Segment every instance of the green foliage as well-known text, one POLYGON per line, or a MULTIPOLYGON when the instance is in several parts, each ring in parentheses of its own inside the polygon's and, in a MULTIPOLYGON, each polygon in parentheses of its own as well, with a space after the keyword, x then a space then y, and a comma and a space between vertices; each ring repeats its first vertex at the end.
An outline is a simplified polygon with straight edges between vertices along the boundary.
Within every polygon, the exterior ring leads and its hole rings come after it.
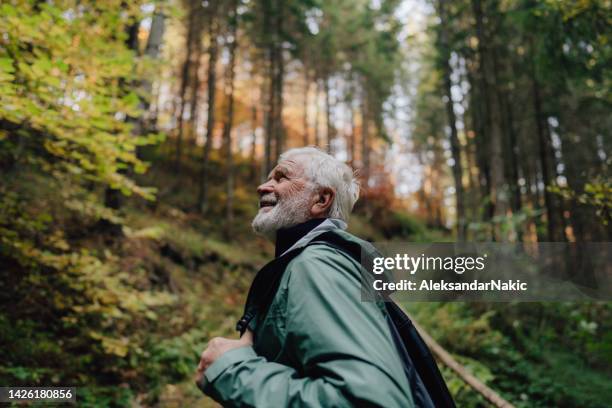
POLYGON ((137 172, 143 172, 147 166, 135 156, 136 147, 156 142, 159 136, 132 136, 133 123, 123 118, 139 116, 139 97, 125 85, 132 80, 136 55, 125 44, 125 29, 139 4, 134 3, 128 8, 120 2, 106 2, 102 8, 97 2, 86 3, 65 1, 57 4, 21 1, 14 5, 6 3, 1 6, 0 32, 5 33, 0 50, 0 86, 1 104, 0 115, 3 131, 0 147, 4 157, 13 166, 29 164, 59 179, 66 177, 68 182, 83 181, 100 183, 129 194, 134 193, 150 198, 152 192, 135 184, 124 172, 129 166, 137 172))
MULTIPOLYGON (((472 373, 518 407, 576 407, 606 407, 609 390, 607 381, 611 359, 610 353, 609 320, 611 309, 610 304, 536 303, 507 305, 452 303, 420 303, 406 305, 413 315, 447 350, 457 354, 460 361, 466 364, 472 373)), ((478 406, 478 399, 453 378, 454 374, 444 371, 449 384, 461 406, 478 406)))
POLYGON ((582 192, 577 192, 568 187, 560 187, 556 185, 548 187, 549 191, 553 192, 560 195, 567 200, 575 200, 580 203, 595 209, 596 214, 604 225, 609 225, 612 214, 612 181, 598 179, 584 185, 582 192))
MULTIPOLYGON (((0 278, 12 291, 1 295, 0 333, 6 358, 0 367, 0 377, 3 384, 26 385, 95 385, 119 383, 129 369, 136 367, 143 356, 143 335, 139 330, 156 326, 157 314, 177 301, 170 293, 140 291, 142 275, 123 269, 117 248, 96 246, 78 239, 106 223, 121 225, 122 217, 104 204, 102 191, 111 189, 152 199, 154 190, 136 185, 129 172, 143 173, 148 166, 135 155, 139 147, 159 141, 160 135, 133 135, 141 102, 133 87, 135 67, 139 62, 136 53, 127 46, 126 27, 136 21, 140 4, 114 1, 104 3, 65 1, 54 2, 14 1, 0 4, 0 215, 0 278)), ((109 388, 83 391, 83 406, 101 404, 107 398, 119 407, 132 396, 130 389, 109 388)))
MULTIPOLYGON (((483 396, 475 391, 460 378, 451 370, 443 365, 440 369, 450 391, 458 406, 465 407, 480 407, 487 406, 487 402, 483 396)), ((487 383, 492 380, 493 377, 490 371, 485 365, 474 359, 458 356, 457 357, 458 362, 468 369, 475 377, 487 383)))
POLYGON ((121 269, 119 256, 109 250, 100 251, 84 248, 76 248, 67 241, 61 229, 50 228, 48 213, 33 217, 26 211, 23 216, 15 219, 20 235, 3 233, 0 254, 3 266, 0 277, 11 286, 11 291, 0 296, 3 313, 0 323, 4 350, 11 357, 3 362, 0 372, 3 384, 93 384, 122 377, 122 370, 135 364, 142 355, 142 339, 137 327, 150 327, 156 324, 158 313, 176 301, 169 293, 142 292, 138 288, 140 277, 134 270, 131 274, 121 269))
MULTIPOLYGON (((134 52, 126 47, 125 26, 132 23, 139 4, 127 6, 120 2, 107 2, 103 7, 95 2, 75 2, 41 3, 30 0, 2 4, 0 14, 0 33, 3 33, 0 50, 0 166, 5 170, 6 178, 32 172, 44 173, 52 178, 50 182, 61 196, 66 210, 76 216, 120 222, 116 215, 101 203, 100 188, 109 188, 151 199, 153 191, 136 184, 127 174, 128 168, 141 173, 147 165, 136 157, 136 148, 160 140, 158 135, 132 136, 133 122, 124 118, 139 116, 139 98, 127 85, 131 80, 136 59, 134 52)), ((62 231, 53 228, 54 219, 50 213, 31 211, 38 194, 20 195, 4 182, 0 189, 0 227, 2 231, 3 254, 12 257, 25 267, 41 266, 63 270, 67 268, 79 269, 78 261, 89 266, 94 258, 71 251, 62 231)))
MULTIPOLYGON (((536 223, 543 212, 542 210, 533 210, 529 207, 525 207, 519 211, 516 211, 507 215, 492 217, 489 221, 471 222, 468 225, 468 229, 472 234, 474 241, 486 241, 491 235, 492 228, 498 227, 501 232, 510 241, 515 243, 518 239, 517 232, 525 229, 528 224, 532 222, 536 223)), ((479 210, 484 212, 486 203, 479 210)))

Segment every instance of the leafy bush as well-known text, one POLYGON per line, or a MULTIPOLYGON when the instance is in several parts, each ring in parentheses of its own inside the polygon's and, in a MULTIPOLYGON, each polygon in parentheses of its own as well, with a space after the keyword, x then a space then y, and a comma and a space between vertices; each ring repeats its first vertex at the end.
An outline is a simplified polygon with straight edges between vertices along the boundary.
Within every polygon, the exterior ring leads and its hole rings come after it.
MULTIPOLYGON (((611 360, 603 354, 597 354, 599 350, 610 350, 609 323, 610 304, 542 303, 495 304, 463 303, 419 303, 407 305, 415 318, 446 348, 456 354, 458 359, 465 362, 475 375, 518 407, 606 407, 609 392, 608 379, 611 360)), ((454 379, 452 373, 446 372, 450 387, 461 406, 478 406, 478 401, 471 395, 462 391, 461 384, 454 379)))

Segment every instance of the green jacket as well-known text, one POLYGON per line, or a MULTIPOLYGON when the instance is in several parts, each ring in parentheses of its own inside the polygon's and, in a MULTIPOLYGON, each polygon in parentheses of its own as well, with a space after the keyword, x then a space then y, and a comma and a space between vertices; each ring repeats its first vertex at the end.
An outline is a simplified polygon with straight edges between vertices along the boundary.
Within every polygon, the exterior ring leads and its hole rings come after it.
MULTIPOLYGON (((265 317, 252 319, 248 328, 254 332, 254 346, 235 349, 222 355, 206 370, 202 391, 227 407, 401 407, 408 408, 414 406, 408 382, 384 317, 382 305, 372 302, 361 302, 361 288, 360 265, 346 254, 324 244, 312 243, 288 264, 275 297, 265 317)), ((346 239, 359 240, 355 237, 337 229, 346 239)))

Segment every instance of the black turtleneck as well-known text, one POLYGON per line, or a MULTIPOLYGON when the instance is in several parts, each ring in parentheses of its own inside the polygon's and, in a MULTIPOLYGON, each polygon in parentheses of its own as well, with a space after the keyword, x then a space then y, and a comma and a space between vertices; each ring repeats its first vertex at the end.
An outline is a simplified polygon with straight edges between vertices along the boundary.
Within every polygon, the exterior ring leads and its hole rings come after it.
POLYGON ((300 224, 287 228, 280 229, 277 231, 275 248, 275 257, 278 257, 308 233, 323 222, 326 218, 315 218, 317 219, 312 219, 300 224))

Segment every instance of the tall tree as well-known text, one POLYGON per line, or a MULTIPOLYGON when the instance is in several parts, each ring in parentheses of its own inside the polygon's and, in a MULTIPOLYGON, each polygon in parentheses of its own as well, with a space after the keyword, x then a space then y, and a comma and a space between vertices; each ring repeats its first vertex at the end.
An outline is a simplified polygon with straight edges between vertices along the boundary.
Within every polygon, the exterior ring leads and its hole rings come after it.
POLYGON ((365 96, 362 100, 361 111, 362 124, 361 135, 361 149, 362 171, 361 175, 365 182, 364 184, 366 188, 367 188, 370 177, 370 129, 369 112, 367 92, 365 96))
MULTIPOLYGON (((155 61, 159 59, 165 31, 167 16, 162 4, 158 4, 153 15, 150 29, 144 54, 152 60, 155 61)), ((147 112, 147 121, 146 128, 153 129, 157 128, 157 104, 155 104, 155 109, 151 109, 151 102, 153 90, 153 82, 151 78, 145 78, 143 81, 143 88, 145 93, 149 98, 144 101, 144 107, 147 112)), ((159 70, 156 68, 153 78, 159 76, 159 70)))
POLYGON ((320 128, 319 117, 320 119, 320 80, 316 79, 315 94, 314 100, 315 106, 314 129, 314 142, 316 146, 321 147, 320 128))
POLYGON ((199 188, 197 207, 201 213, 205 213, 207 209, 208 192, 209 182, 208 178, 209 174, 209 159, 212 146, 212 140, 214 136, 215 121, 216 85, 216 75, 218 51, 218 34, 220 30, 218 18, 218 5, 216 1, 210 1, 208 5, 210 16, 208 36, 210 41, 208 53, 207 99, 208 99, 206 134, 206 138, 203 149, 203 154, 200 173, 199 188))
POLYGON ((489 141, 490 193, 490 201, 492 205, 492 211, 494 218, 494 239, 499 240, 503 239, 499 224, 506 215, 507 205, 507 198, 505 189, 503 145, 503 131, 501 127, 501 112, 495 90, 496 85, 492 55, 492 43, 489 33, 490 28, 485 24, 485 20, 490 22, 491 18, 483 11, 481 0, 472 0, 472 7, 476 24, 476 34, 478 41, 478 47, 481 88, 482 95, 485 101, 484 109, 486 117, 486 127, 489 141))
POLYGON ((225 160, 227 181, 226 186, 227 201, 226 202, 226 223, 225 234, 228 239, 232 232, 233 219, 234 175, 232 150, 232 140, 231 133, 234 121, 234 87, 236 55, 236 51, 238 42, 238 10, 239 0, 233 0, 232 9, 230 17, 228 38, 229 46, 229 60, 225 84, 225 96, 227 100, 227 108, 226 119, 223 130, 223 138, 226 151, 225 160))
POLYGON ((187 92, 191 81, 192 95, 191 103, 193 108, 191 113, 195 112, 197 103, 198 79, 198 71, 200 58, 201 42, 201 23, 200 2, 193 0, 188 0, 187 28, 187 34, 185 40, 185 48, 186 52, 184 61, 181 70, 179 98, 178 102, 179 104, 176 117, 177 123, 177 129, 176 148, 174 164, 175 170, 179 169, 181 159, 184 135, 184 123, 185 109, 187 105, 187 92))
POLYGON ((453 161, 452 169, 454 179, 457 222, 457 236, 460 241, 465 241, 467 233, 467 224, 465 210, 465 195, 462 181, 463 173, 461 148, 458 136, 456 124, 456 117, 453 106, 451 74, 450 57, 449 31, 448 27, 449 21, 449 17, 445 0, 438 0, 438 11, 440 19, 439 41, 440 59, 444 88, 446 98, 446 111, 450 133, 450 142, 453 161))
POLYGON ((555 170, 554 159, 548 126, 543 110, 543 106, 541 96, 541 87, 536 76, 534 62, 532 59, 530 74, 534 116, 538 145, 538 150, 540 169, 544 186, 544 201, 546 206, 548 239, 550 241, 565 241, 565 235, 560 213, 558 212, 557 197, 546 187, 555 183, 555 170))
POLYGON ((304 81, 303 102, 303 145, 308 147, 309 143, 309 117, 308 113, 309 105, 310 78, 308 66, 306 65, 306 61, 304 61, 303 70, 304 81))
POLYGON ((275 160, 283 152, 285 141, 285 130, 283 120, 283 111, 284 103, 283 96, 285 68, 284 35, 285 7, 285 2, 282 0, 276 0, 275 24, 275 34, 273 47, 275 47, 274 58, 276 58, 275 71, 272 78, 274 86, 275 111, 274 126, 274 132, 276 153, 275 160))
POLYGON ((328 77, 323 80, 324 82, 325 108, 326 135, 326 149, 328 153, 332 153, 332 142, 335 136, 335 128, 333 122, 331 110, 332 110, 331 102, 330 89, 330 84, 331 78, 328 77))

